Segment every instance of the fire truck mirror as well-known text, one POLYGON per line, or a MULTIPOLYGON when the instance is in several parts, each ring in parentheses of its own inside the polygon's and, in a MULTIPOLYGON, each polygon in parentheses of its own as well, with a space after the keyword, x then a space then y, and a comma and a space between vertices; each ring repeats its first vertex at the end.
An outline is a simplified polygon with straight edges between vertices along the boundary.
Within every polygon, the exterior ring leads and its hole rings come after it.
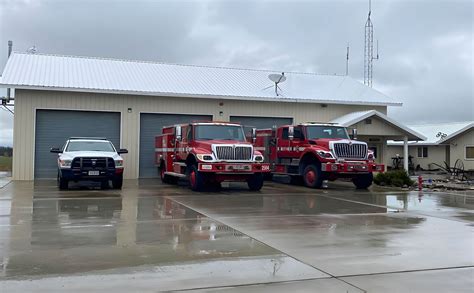
POLYGON ((182 137, 182 129, 180 125, 177 125, 175 131, 176 140, 179 141, 181 141, 182 137))
POLYGON ((357 140, 357 130, 358 129, 354 128, 352 130, 352 139, 357 140))
POLYGON ((293 140, 294 138, 294 128, 293 126, 289 126, 288 131, 288 138, 289 140, 293 140))
POLYGON ((252 128, 251 131, 252 142, 255 143, 256 141, 256 128, 252 128))

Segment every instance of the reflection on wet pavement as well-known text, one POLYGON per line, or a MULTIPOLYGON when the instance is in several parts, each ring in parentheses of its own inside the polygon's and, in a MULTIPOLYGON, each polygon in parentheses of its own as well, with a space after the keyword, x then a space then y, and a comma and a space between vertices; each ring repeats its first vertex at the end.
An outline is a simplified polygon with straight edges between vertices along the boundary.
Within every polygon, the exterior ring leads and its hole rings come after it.
POLYGON ((0 190, 0 285, 5 292, 26 292, 38 287, 46 292, 70 290, 87 291, 141 292, 167 290, 224 290, 240 292, 257 291, 359 292, 358 288, 390 292, 387 288, 406 289, 400 283, 407 282, 415 292, 422 290, 460 291, 472 288, 472 282, 466 281, 474 266, 473 198, 465 195, 430 193, 378 191, 362 191, 332 185, 326 189, 313 190, 299 186, 270 183, 260 192, 252 192, 242 185, 229 185, 218 191, 194 193, 184 186, 162 185, 155 180, 126 181, 123 190, 104 190, 81 188, 59 192, 53 182, 13 182, 0 190), (439 280, 436 286, 416 286, 415 275, 428 282, 430 277, 439 280), (460 267, 471 267, 470 271, 453 272, 460 267), (411 275, 407 270, 423 272, 411 275))
MULTIPOLYGON (((229 227, 163 197, 134 199, 110 198, 43 199, 33 201, 30 213, 20 208, 11 212, 21 211, 21 218, 12 215, 10 225, 10 233, 2 233, 0 239, 1 255, 4 261, 3 278, 23 278, 34 275, 67 274, 134 266, 149 265, 161 265, 167 263, 234 257, 275 255, 279 252, 229 227)), ((8 207, 4 207, 4 214, 8 207)))

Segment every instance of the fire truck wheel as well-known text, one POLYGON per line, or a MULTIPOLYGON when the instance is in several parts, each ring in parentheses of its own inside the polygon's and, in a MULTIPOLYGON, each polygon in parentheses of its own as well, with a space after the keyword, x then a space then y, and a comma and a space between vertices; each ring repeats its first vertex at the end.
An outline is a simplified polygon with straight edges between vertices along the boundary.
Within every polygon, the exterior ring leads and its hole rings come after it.
POLYGON ((247 182, 249 189, 253 191, 258 191, 263 187, 264 179, 262 174, 260 173, 256 173, 252 175, 251 175, 247 182))
POLYGON ((193 191, 200 191, 203 189, 204 185, 204 175, 200 172, 198 171, 197 167, 193 165, 194 166, 190 166, 189 169, 188 175, 190 186, 193 191))
POLYGON ((321 170, 320 166, 313 164, 307 166, 304 170, 303 175, 303 179, 304 183, 307 187, 314 188, 321 188, 323 181, 322 173, 321 170))
POLYGON ((372 173, 368 173, 366 174, 362 174, 352 179, 353 182, 357 189, 366 189, 370 186, 372 185, 373 179, 373 175, 372 173))
POLYGON ((177 178, 169 175, 166 175, 165 172, 166 171, 164 166, 163 165, 158 169, 160 176, 160 180, 161 178, 162 183, 171 184, 175 184, 177 182, 177 178))

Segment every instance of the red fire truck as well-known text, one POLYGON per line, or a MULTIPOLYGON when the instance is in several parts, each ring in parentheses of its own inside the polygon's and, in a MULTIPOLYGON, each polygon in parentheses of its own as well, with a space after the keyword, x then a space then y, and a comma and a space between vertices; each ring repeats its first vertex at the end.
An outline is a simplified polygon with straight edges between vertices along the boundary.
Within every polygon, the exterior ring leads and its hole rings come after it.
MULTIPOLYGON (((156 137, 155 142, 156 163, 161 178, 164 183, 175 183, 180 178, 188 178, 192 190, 197 191, 202 190, 205 185, 219 185, 224 181, 246 181, 250 190, 260 190, 263 185, 263 173, 270 173, 269 163, 264 163, 264 157, 260 152, 255 150, 251 143, 246 140, 243 128, 240 124, 224 122, 195 122, 191 123, 164 127, 161 135, 156 137)), ((256 130, 252 128, 252 135, 254 142, 256 138, 256 130)))
MULTIPOLYGON (((302 180, 307 187, 320 188, 325 180, 333 181, 339 178, 350 178, 356 187, 361 189, 368 188, 373 182, 373 172, 384 172, 384 165, 376 164, 374 154, 368 147, 366 143, 349 138, 346 128, 334 124, 322 123, 307 123, 298 125, 285 125, 277 128, 257 130, 257 136, 254 147, 264 153, 265 161, 270 163, 273 174, 289 175, 294 183, 302 180)), ((357 132, 354 130, 354 139, 357 132)))

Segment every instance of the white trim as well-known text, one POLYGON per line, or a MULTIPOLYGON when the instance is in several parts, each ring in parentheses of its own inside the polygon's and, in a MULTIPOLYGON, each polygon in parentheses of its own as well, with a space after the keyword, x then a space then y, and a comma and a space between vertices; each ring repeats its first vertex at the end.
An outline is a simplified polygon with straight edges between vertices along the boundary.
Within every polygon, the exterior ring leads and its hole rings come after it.
MULTIPOLYGON (((143 111, 139 111, 137 117, 138 121, 137 126, 138 124, 137 137, 137 152, 138 158, 137 156, 136 178, 140 180, 140 173, 139 175, 140 167, 140 150, 141 130, 141 114, 146 114, 167 115, 194 115, 199 116, 197 115, 206 116, 211 116, 213 120, 214 118, 214 114, 210 114, 190 113, 165 112, 143 111)), ((168 126, 163 126, 166 127, 168 126)))
POLYGON ((95 89, 79 88, 51 87, 33 86, 13 84, 0 83, 0 87, 19 89, 54 91, 77 92, 95 93, 114 94, 128 95, 169 97, 190 98, 220 99, 223 100, 235 100, 258 101, 278 102, 303 103, 328 104, 353 105, 382 106, 402 106, 403 103, 389 102, 368 102, 354 101, 314 99, 294 98, 271 98, 255 96, 228 96, 220 95, 198 94, 193 94, 166 92, 150 92, 118 90, 95 89))
POLYGON ((438 142, 440 144, 449 140, 470 129, 474 127, 474 122, 473 122, 469 124, 455 132, 446 137, 438 142))
POLYGON ((474 145, 465 145, 464 148, 464 159, 468 161, 474 161, 474 157, 472 158, 467 158, 467 148, 470 147, 474 148, 474 145))
MULTIPOLYGON (((346 127, 349 127, 366 119, 373 116, 377 116, 382 119, 390 123, 409 134, 413 135, 421 140, 426 140, 427 138, 423 135, 417 132, 398 122, 384 114, 378 111, 374 110, 371 110, 367 111, 363 111, 360 116, 356 117, 351 120, 342 122, 342 123, 338 122, 338 119, 339 119, 345 116, 345 115, 341 116, 341 117, 331 120, 330 122, 334 121, 334 122, 346 127)), ((345 114, 348 115, 353 113, 348 113, 350 114, 345 114)))
POLYGON ((291 117, 285 116, 287 117, 281 116, 264 116, 246 115, 237 115, 233 114, 235 115, 229 115, 229 122, 232 117, 237 117, 254 118, 258 118, 279 119, 291 119, 293 124, 294 124, 295 117, 291 117))
POLYGON ((122 132, 123 126, 122 111, 106 110, 96 110, 94 109, 90 110, 73 108, 75 109, 67 108, 42 107, 34 107, 33 110, 34 111, 33 118, 33 143, 32 147, 33 147, 32 161, 31 166, 32 164, 32 179, 35 180, 35 164, 36 142, 36 135, 37 115, 36 115, 38 110, 50 110, 63 111, 86 112, 96 112, 115 113, 119 113, 120 115, 120 143, 119 150, 122 146, 122 136, 123 138, 122 132))

